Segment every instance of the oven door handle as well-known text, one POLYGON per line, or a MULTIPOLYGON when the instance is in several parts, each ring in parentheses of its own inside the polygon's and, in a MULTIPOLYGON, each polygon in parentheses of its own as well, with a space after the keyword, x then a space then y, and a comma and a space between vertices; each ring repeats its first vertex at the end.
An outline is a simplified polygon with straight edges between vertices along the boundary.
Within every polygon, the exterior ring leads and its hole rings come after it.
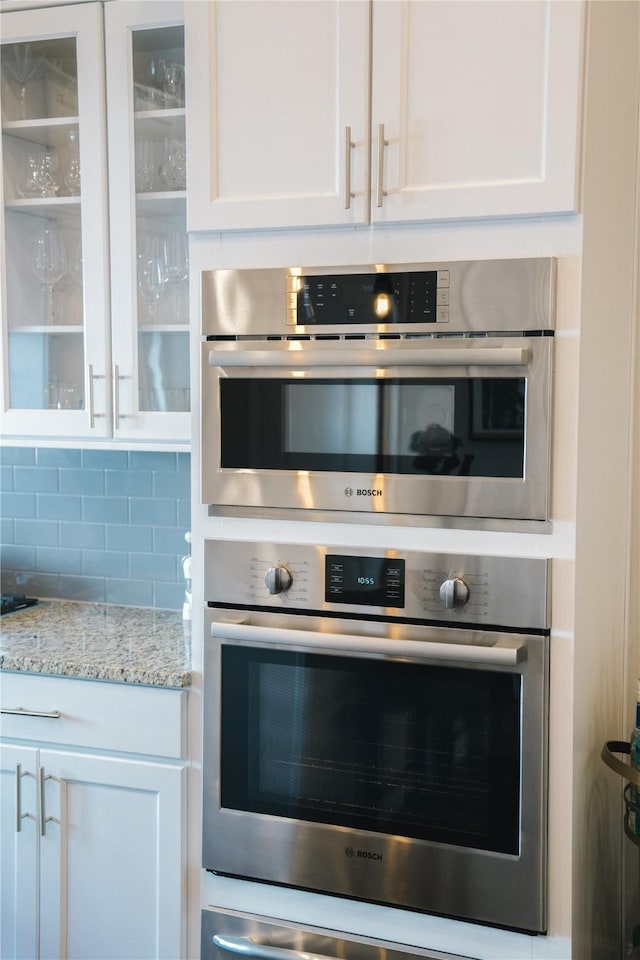
POLYGON ((238 956, 250 957, 256 960, 336 960, 332 957, 293 949, 278 947, 262 944, 248 937, 238 937, 216 934, 211 938, 214 945, 223 950, 238 956))
POLYGON ((424 661, 443 660, 468 664, 515 666, 527 658, 526 642, 519 637, 503 636, 494 644, 486 645, 431 641, 419 641, 358 636, 346 634, 327 634, 301 630, 256 626, 242 623, 221 621, 211 624, 211 636, 221 639, 320 649, 342 654, 355 653, 391 658, 407 658, 424 661))
POLYGON ((457 367, 480 366, 522 367, 527 365, 530 351, 525 347, 503 347, 441 348, 437 345, 426 348, 416 346, 416 341, 408 341, 402 345, 373 349, 346 342, 341 344, 339 350, 304 346, 302 350, 292 350, 277 344, 278 349, 213 349, 209 351, 208 364, 213 367, 258 367, 307 368, 331 366, 341 366, 346 363, 364 366, 453 366, 457 367))

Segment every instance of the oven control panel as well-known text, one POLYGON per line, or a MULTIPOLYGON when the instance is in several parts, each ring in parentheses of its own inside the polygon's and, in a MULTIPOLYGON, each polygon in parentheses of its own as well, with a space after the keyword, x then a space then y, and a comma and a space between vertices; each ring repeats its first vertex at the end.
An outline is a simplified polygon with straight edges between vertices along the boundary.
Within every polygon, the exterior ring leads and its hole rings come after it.
POLYGON ((336 547, 323 545, 211 540, 205 542, 205 603, 218 608, 277 611, 304 614, 364 615, 391 621, 423 621, 548 630, 549 623, 548 559, 538 558, 462 555, 336 547))
POLYGON ((325 558, 325 601, 329 603, 343 603, 390 608, 403 608, 405 604, 405 559, 382 557, 358 556, 339 554, 327 554, 325 558))

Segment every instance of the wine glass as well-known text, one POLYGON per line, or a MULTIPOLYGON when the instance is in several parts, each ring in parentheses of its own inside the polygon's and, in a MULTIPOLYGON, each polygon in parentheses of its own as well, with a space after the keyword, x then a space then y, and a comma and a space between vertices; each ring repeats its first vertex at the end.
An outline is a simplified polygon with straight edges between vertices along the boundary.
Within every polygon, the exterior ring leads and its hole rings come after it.
POLYGON ((167 190, 172 191, 184 190, 186 186, 186 149, 184 141, 177 138, 165 138, 163 146, 163 155, 160 172, 167 190))
POLYGON ((17 192, 21 198, 31 198, 39 195, 40 191, 39 176, 39 166, 40 160, 37 153, 31 151, 27 156, 16 186, 17 192))
POLYGON ((177 108, 184 105, 184 65, 176 61, 170 61, 162 59, 160 61, 165 107, 170 108, 177 108))
POLYGON ((82 242, 81 238, 76 238, 72 247, 71 261, 69 267, 70 276, 81 286, 83 282, 83 265, 82 242))
POLYGON ((157 304, 167 279, 164 267, 163 249, 160 236, 149 236, 143 241, 142 250, 137 256, 138 276, 138 290, 148 304, 148 315, 150 324, 155 324, 157 319, 157 304))
POLYGON ((56 225, 51 223, 44 226, 39 230, 34 239, 32 253, 32 264, 34 272, 43 284, 46 292, 46 315, 49 322, 54 324, 54 288, 60 281, 66 272, 66 259, 64 243, 60 230, 56 225))
POLYGON ((66 167, 64 175, 64 182, 71 196, 79 196, 81 183, 80 162, 79 152, 78 133, 74 128, 68 132, 66 148, 66 167))
POLYGON ((18 85, 20 89, 18 111, 18 119, 23 120, 27 119, 27 86, 34 77, 42 62, 42 58, 36 51, 32 43, 25 42, 4 45, 2 53, 2 62, 18 85))
POLYGON ((49 151, 45 151, 40 158, 36 175, 40 196, 45 197, 54 197, 61 186, 58 174, 59 167, 57 155, 53 152, 49 151))
POLYGON ((167 282, 172 284, 174 289, 174 314, 176 324, 181 322, 179 303, 180 286, 188 277, 188 264, 187 235, 182 232, 173 232, 164 237, 164 270, 167 282))

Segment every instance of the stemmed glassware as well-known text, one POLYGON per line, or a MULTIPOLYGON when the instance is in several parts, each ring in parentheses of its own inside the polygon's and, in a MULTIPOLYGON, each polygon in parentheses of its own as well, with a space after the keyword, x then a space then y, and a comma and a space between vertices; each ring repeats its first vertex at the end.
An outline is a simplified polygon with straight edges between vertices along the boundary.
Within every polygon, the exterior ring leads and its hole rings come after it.
POLYGON ((157 304, 167 281, 164 262, 164 258, 162 242, 160 236, 146 236, 143 241, 142 249, 137 258, 138 276, 138 290, 148 304, 148 316, 150 324, 155 324, 157 319, 157 304))
POLYGON ((163 154, 160 169, 161 176, 167 190, 174 191, 184 190, 186 186, 186 149, 184 140, 174 137, 169 137, 164 139, 163 154))
POLYGON ((47 223, 37 233, 34 240, 32 252, 32 265, 34 272, 43 284, 46 292, 46 314, 48 322, 54 323, 54 288, 66 273, 66 256, 64 243, 60 230, 55 224, 47 223))
POLYGON ((164 237, 164 268, 167 282, 172 284, 174 289, 174 314, 176 324, 182 321, 179 302, 180 286, 188 277, 188 264, 187 237, 184 232, 173 232, 164 237))
POLYGON ((27 102, 27 88, 29 83, 34 77, 42 62, 42 58, 37 52, 33 44, 28 42, 7 44, 3 47, 2 56, 2 63, 19 86, 18 119, 23 120, 28 119, 27 102))

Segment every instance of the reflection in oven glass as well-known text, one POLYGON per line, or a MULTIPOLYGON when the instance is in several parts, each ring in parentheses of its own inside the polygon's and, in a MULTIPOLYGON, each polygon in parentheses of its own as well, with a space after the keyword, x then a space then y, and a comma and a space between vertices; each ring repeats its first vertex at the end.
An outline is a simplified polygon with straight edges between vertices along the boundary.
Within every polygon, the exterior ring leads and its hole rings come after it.
POLYGON ((521 678, 501 673, 352 658, 228 647, 223 649, 223 690, 233 690, 233 697, 222 695, 222 802, 224 807, 511 853, 518 853, 521 678))

